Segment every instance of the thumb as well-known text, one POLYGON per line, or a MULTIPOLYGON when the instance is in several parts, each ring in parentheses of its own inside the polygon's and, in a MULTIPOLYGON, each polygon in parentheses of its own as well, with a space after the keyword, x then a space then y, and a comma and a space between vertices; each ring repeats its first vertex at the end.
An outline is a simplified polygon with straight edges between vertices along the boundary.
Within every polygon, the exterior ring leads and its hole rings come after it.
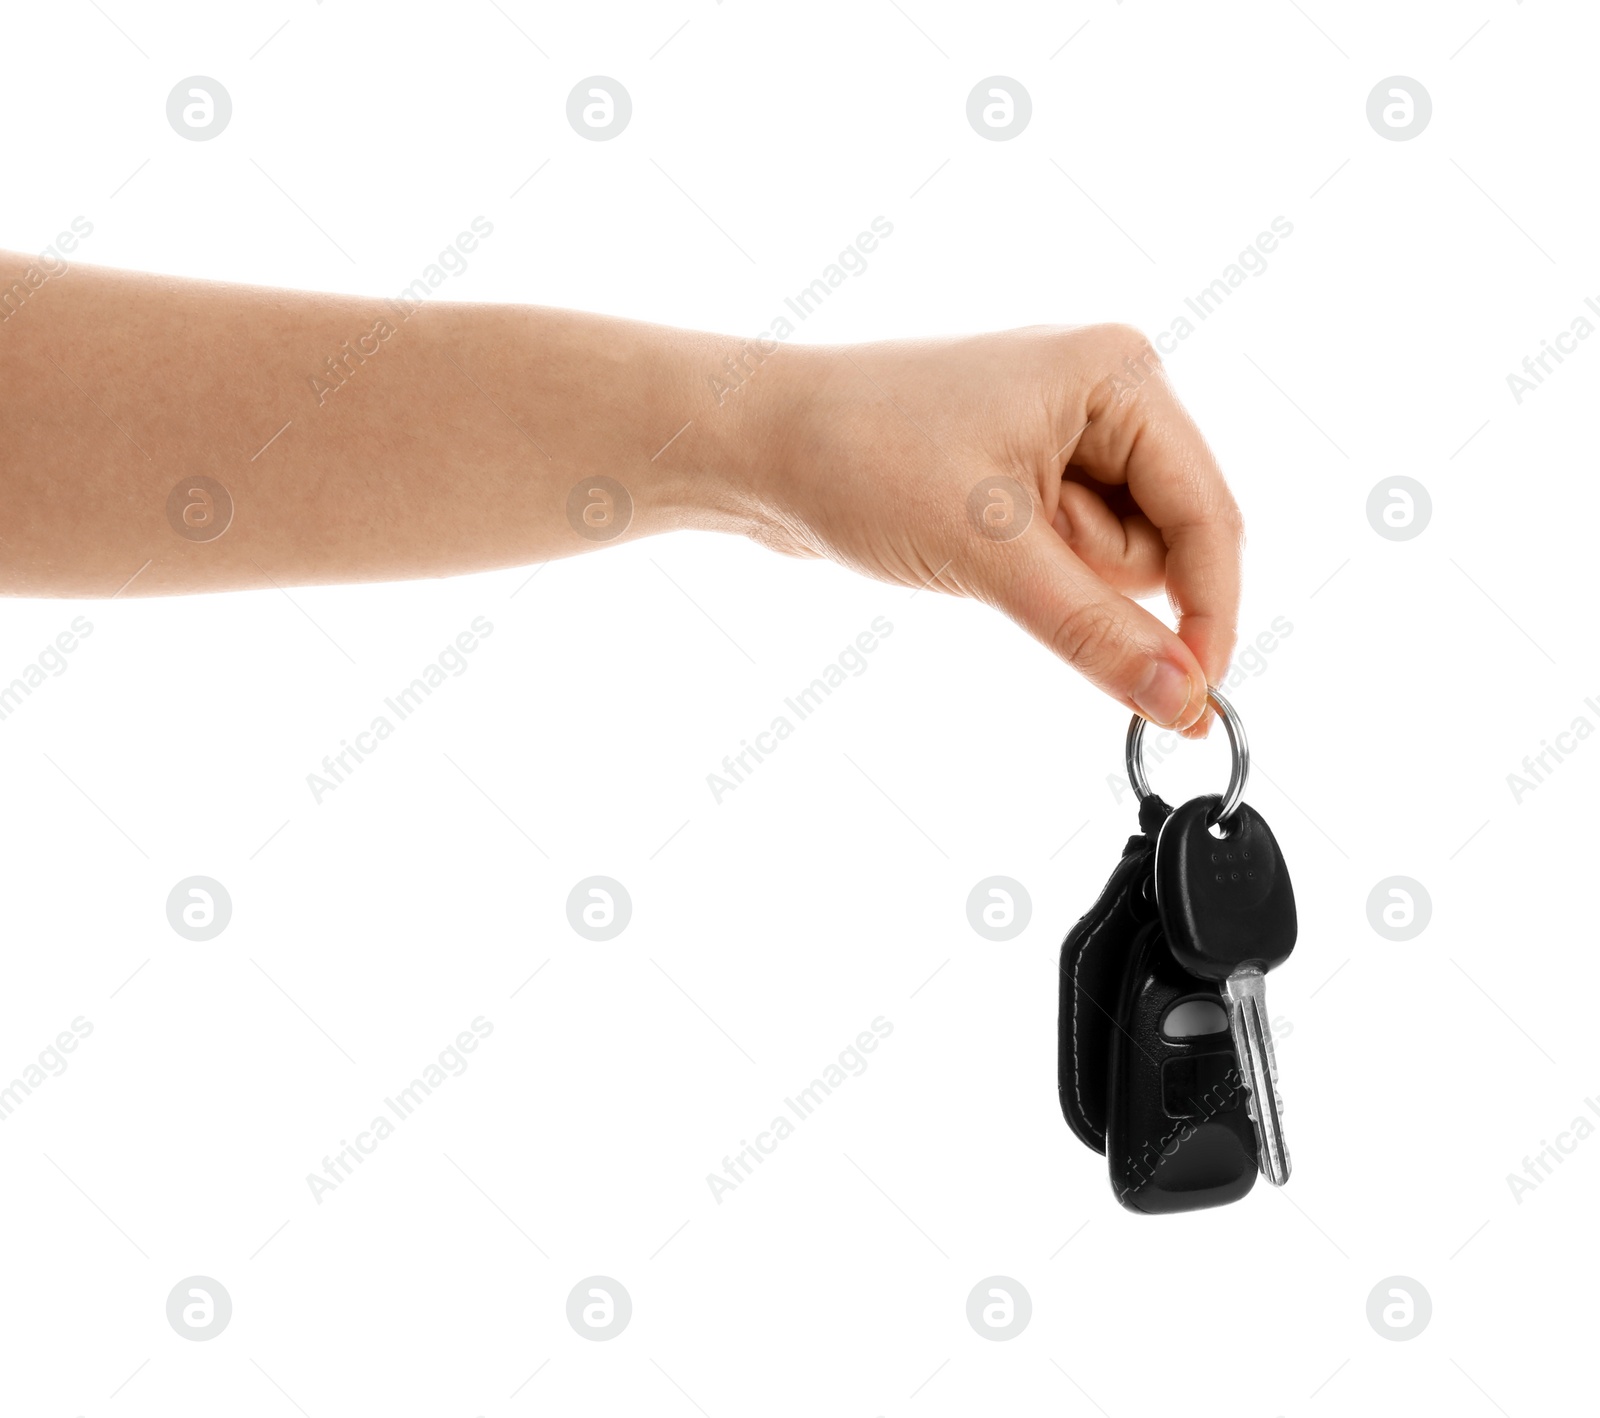
POLYGON ((1118 593, 1093 573, 1042 519, 1035 519, 1018 538, 995 546, 978 575, 980 593, 1108 695, 1160 727, 1187 730, 1200 721, 1207 709, 1207 680, 1197 658, 1181 639, 1150 612, 1118 593))

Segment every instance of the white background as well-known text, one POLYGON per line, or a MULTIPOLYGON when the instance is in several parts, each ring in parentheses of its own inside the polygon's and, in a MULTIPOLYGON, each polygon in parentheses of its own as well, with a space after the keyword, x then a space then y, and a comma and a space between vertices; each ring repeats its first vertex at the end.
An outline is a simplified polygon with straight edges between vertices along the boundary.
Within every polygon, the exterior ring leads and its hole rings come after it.
MULTIPOLYGON (((1520 1202, 1506 1180, 1600 1093, 1591 1000, 1600 975, 1585 909, 1600 749, 1591 739, 1519 803, 1505 777, 1600 694, 1592 627, 1594 341, 1518 405, 1505 378, 1597 294, 1592 15, 1576 4, 869 4, 313 5, 166 6, 114 1, 3 8, 4 247, 40 251, 77 214, 95 226, 77 257, 96 264, 386 296, 408 283, 477 214, 495 225, 450 296, 562 305, 754 336, 877 215, 895 231, 798 338, 833 341, 1115 319, 1160 331, 1278 215, 1294 233, 1168 363, 1243 503, 1250 536, 1241 634, 1293 625, 1235 693, 1258 755, 1251 789, 1295 871, 1300 947, 1270 983, 1295 1177, 1227 1209, 1160 1219, 1122 1213, 1056 1104, 1056 952, 1135 825, 1114 787, 1126 717, 994 613, 707 535, 647 541, 548 566, 450 581, 151 601, 9 604, 0 623, 0 679, 19 673, 80 612, 94 632, 1 728, 5 935, 0 1074, 9 1079, 81 1014, 94 1032, 2 1125, 4 1411, 32 1415, 683 1413, 1305 1413, 1566 1411, 1588 1388, 1599 1141, 1586 1142, 1520 1202), (869 666, 719 806, 705 777, 878 615, 894 624, 869 666), (495 629, 449 685, 319 806, 305 777, 478 615, 495 629), (494 1027, 471 1061, 319 1206, 305 1179, 477 1015, 494 1027), (893 1035, 739 1190, 715 1203, 705 1178, 881 1014, 893 1035), (626 85, 635 114, 616 141, 585 142, 565 120, 568 91, 594 73, 626 85), (219 139, 186 143, 166 122, 167 93, 194 73, 226 85, 235 114, 219 139), (1013 942, 981 940, 965 917, 970 887, 996 873, 1026 884, 1033 918, 1013 942), (200 873, 227 886, 234 918, 209 944, 181 939, 165 916, 173 884, 200 873), (188 1343, 166 1321, 167 1292, 192 1274, 222 1282, 234 1317, 215 1341, 188 1343), (968 91, 998 73, 1031 91, 1033 120, 1013 141, 987 142, 966 121, 968 91), (1005 1344, 976 1335, 964 1311, 973 1284, 998 1273, 1027 1287, 1032 1323, 1005 1344), (1368 491, 1402 473, 1430 490, 1432 522, 1412 541, 1386 541, 1366 521, 1368 491), (1368 125, 1367 94, 1391 74, 1419 79, 1434 101, 1427 131, 1394 143, 1368 125), (633 921, 605 945, 569 928, 567 893, 592 873, 627 885, 633 921), (1396 944, 1368 925, 1367 894, 1392 874, 1419 880, 1433 899, 1427 930, 1396 944), (598 1273, 632 1294, 629 1328, 596 1344, 567 1324, 568 1291, 598 1273), (1428 1329, 1396 1344, 1368 1324, 1368 1292, 1398 1274, 1432 1296, 1428 1329)), ((1183 748, 1151 773, 1169 799, 1221 786, 1222 742, 1183 748)))

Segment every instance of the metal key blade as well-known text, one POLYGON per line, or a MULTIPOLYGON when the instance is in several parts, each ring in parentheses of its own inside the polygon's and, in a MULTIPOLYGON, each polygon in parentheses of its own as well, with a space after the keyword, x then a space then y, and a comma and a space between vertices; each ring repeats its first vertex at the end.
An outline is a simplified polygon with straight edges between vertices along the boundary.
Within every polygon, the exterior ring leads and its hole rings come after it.
POLYGON ((1255 1124, 1258 1146, 1258 1161, 1262 1172, 1273 1185, 1283 1186, 1290 1174, 1290 1161, 1283 1136, 1274 1052, 1265 1002, 1265 975, 1257 967, 1247 966, 1230 975, 1223 986, 1228 1002, 1231 1029, 1243 1080, 1249 1092, 1249 1114, 1255 1124))

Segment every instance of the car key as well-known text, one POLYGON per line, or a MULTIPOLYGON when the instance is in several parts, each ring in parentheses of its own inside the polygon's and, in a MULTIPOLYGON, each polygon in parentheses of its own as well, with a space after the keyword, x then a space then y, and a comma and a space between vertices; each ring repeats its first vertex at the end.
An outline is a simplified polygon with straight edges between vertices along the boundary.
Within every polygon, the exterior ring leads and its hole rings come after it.
POLYGON ((1225 799, 1206 795, 1176 809, 1162 826, 1155 856, 1155 887, 1164 933, 1175 961, 1190 975, 1222 985, 1240 1069, 1249 1094, 1249 1114, 1256 1126, 1259 1166, 1272 1184, 1282 1186, 1290 1175, 1290 1159, 1284 1142, 1275 1058, 1265 1002, 1265 975, 1289 957, 1297 938, 1297 914, 1289 874, 1273 834, 1259 812, 1239 801, 1227 812, 1225 799), (1220 838, 1211 828, 1220 822, 1220 838))
POLYGON ((1264 974, 1289 955, 1297 935, 1293 892, 1276 842, 1260 815, 1241 806, 1249 768, 1248 746, 1237 714, 1220 690, 1207 693, 1227 732, 1234 762, 1225 794, 1197 800, 1174 812, 1151 790, 1142 758, 1147 721, 1135 714, 1124 741, 1127 776, 1139 804, 1140 834, 1131 838, 1104 892, 1066 936, 1061 957, 1058 1080, 1063 1112, 1079 1139, 1108 1158, 1114 1192, 1123 1205, 1136 1212, 1178 1212, 1235 1201, 1248 1192, 1258 1170, 1280 1186, 1289 1172, 1263 988, 1264 974))

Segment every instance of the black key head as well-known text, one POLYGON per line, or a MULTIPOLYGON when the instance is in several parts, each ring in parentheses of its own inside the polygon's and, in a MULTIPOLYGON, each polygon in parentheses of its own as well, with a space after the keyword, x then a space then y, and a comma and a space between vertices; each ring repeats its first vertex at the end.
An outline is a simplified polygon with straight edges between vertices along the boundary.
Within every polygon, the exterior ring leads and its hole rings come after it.
POLYGON ((1174 958, 1189 974, 1220 983, 1245 963, 1258 963, 1263 970, 1272 970, 1290 956, 1297 938, 1297 915, 1290 877, 1274 836, 1262 816, 1246 803, 1240 804, 1218 838, 1210 829, 1210 818, 1222 800, 1216 796, 1202 796, 1174 810, 1161 829, 1155 860, 1155 884, 1163 927, 1174 958))

